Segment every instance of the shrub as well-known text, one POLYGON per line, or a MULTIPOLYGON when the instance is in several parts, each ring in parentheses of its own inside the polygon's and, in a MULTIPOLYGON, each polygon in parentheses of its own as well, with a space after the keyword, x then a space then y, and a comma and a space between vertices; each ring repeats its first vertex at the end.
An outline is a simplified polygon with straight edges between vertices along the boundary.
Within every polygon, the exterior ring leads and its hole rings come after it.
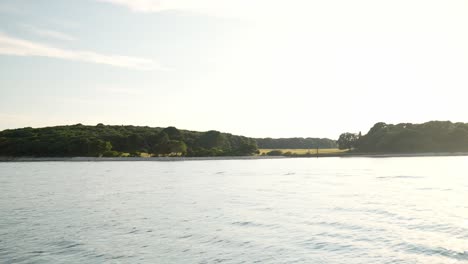
POLYGON ((108 151, 104 152, 102 156, 105 157, 120 157, 121 155, 121 153, 116 151, 108 151))
POLYGON ((267 154, 265 155, 272 156, 282 156, 283 154, 284 153, 280 150, 274 150, 267 152, 267 154))

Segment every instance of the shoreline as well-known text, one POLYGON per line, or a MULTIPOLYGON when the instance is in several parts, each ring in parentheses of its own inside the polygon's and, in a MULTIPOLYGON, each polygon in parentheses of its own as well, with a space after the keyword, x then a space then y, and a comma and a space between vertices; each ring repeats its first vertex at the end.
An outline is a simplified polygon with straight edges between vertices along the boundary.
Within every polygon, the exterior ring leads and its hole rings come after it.
POLYGON ((468 156, 468 152, 432 152, 430 153, 348 153, 326 154, 303 156, 233 156, 211 157, 0 157, 0 162, 118 162, 151 161, 162 162, 185 161, 225 160, 265 160, 276 159, 299 158, 329 158, 333 157, 348 158, 387 158, 410 157, 440 157, 463 156, 468 156))
POLYGON ((223 157, 0 157, 0 162, 123 162, 130 161, 128 162, 143 161, 170 162, 177 161, 192 161, 215 160, 249 160, 272 159, 283 159, 289 157, 282 156, 278 156, 274 157, 270 156, 225 156, 223 157))
POLYGON ((387 158, 408 157, 441 157, 462 156, 468 156, 468 152, 428 152, 424 153, 344 153, 340 155, 335 155, 335 157, 350 157, 348 158, 354 157, 358 157, 379 158, 387 158))

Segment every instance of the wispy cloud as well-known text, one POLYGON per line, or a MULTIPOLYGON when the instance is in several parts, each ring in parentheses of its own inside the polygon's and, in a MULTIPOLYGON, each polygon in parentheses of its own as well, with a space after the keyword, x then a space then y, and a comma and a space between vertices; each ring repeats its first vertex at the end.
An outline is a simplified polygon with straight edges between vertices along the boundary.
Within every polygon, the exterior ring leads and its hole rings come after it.
POLYGON ((200 14, 218 17, 239 18, 253 20, 261 20, 267 17, 275 18, 287 9, 285 6, 296 6, 296 4, 286 5, 291 1, 295 3, 308 0, 290 0, 286 2, 285 0, 278 1, 264 0, 201 0, 95 0, 95 1, 113 4, 125 7, 135 12, 152 13, 170 10, 179 10, 192 12, 200 14))
POLYGON ((159 0, 97 0, 97 1, 110 3, 118 5, 124 6, 134 11, 139 12, 156 12, 165 10, 178 9, 182 8, 187 7, 187 3, 194 2, 192 1, 187 1, 173 0, 169 1, 159 0))
POLYGON ((34 56, 55 58, 92 63, 108 65, 138 70, 168 70, 152 60, 143 58, 117 55, 110 55, 98 53, 92 51, 76 50, 71 50, 59 48, 39 43, 12 37, 2 33, 0 33, 0 54, 18 56, 34 56))
POLYGON ((68 34, 61 32, 53 30, 40 28, 34 26, 28 25, 23 25, 24 29, 25 28, 36 35, 44 37, 56 39, 66 41, 72 41, 76 39, 76 38, 68 34))
MULTIPOLYGON (((181 10, 214 16, 243 17, 251 12, 250 9, 257 10, 257 7, 263 7, 267 4, 268 0, 254 0, 256 1, 248 0, 95 0, 99 2, 103 2, 126 7, 135 12, 151 13, 169 10, 181 10)), ((269 4, 266 6, 270 7, 273 5, 269 4)), ((259 13, 255 13, 256 17, 259 13)))

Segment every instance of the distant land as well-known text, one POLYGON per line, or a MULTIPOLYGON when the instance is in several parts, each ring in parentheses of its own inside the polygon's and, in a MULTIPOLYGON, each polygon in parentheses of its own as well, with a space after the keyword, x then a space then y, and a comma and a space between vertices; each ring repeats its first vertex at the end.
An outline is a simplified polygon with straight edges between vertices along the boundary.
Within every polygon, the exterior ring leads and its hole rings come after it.
POLYGON ((367 153, 386 154, 399 153, 403 154, 408 153, 443 153, 468 152, 468 123, 453 123, 449 121, 431 121, 422 124, 402 123, 394 125, 381 122, 377 123, 371 128, 367 134, 363 135, 359 133, 345 133, 341 134, 337 142, 340 149, 350 149, 355 153, 367 153))
POLYGON ((95 126, 89 126, 80 124, 54 127, 9 129, 0 132, 0 156, 5 157, 167 157, 214 157, 266 155, 275 156, 312 156, 320 154, 320 156, 344 156, 369 154, 382 155, 388 154, 455 153, 468 152, 468 123, 453 123, 449 121, 431 121, 421 124, 402 123, 394 125, 381 122, 374 125, 367 134, 346 132, 341 134, 338 140, 323 138, 252 138, 224 133, 214 130, 202 132, 178 129, 174 127, 165 128, 141 126, 124 126, 99 124, 95 126), (315 149, 338 149, 342 151, 325 151, 315 152, 315 149), (270 152, 260 152, 260 149, 266 149, 270 152), (308 151, 290 151, 295 149, 300 149, 308 151))
POLYGON ((205 157, 228 156, 249 156, 259 154, 259 148, 299 148, 303 149, 310 148, 337 148, 336 140, 313 138, 291 138, 273 139, 269 138, 259 139, 238 136, 213 130, 205 132, 182 130, 172 127, 165 128, 141 126, 124 126, 99 124, 95 126, 77 125, 36 128, 29 127, 17 129, 8 129, 0 132, 0 156, 23 157, 112 157, 131 156, 129 157, 151 156, 161 157, 170 156, 205 157))

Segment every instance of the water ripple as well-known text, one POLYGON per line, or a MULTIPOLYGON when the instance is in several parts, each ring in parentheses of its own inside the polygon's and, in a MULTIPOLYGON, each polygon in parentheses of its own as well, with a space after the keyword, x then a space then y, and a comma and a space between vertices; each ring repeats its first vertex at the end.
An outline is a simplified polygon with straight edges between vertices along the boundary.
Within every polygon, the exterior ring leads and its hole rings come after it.
POLYGON ((466 158, 371 159, 295 159, 240 161, 209 161, 161 163, 154 162, 46 163, 0 163, 0 263, 87 263, 91 264, 112 263, 311 263, 351 264, 372 263, 468 263, 467 241, 468 231, 466 196, 468 168, 466 158))
POLYGON ((427 255, 431 256, 436 255, 445 257, 457 260, 462 260, 460 261, 468 260, 468 251, 458 251, 444 248, 440 247, 431 247, 423 245, 403 243, 401 243, 394 246, 398 250, 403 250, 412 253, 423 255, 427 255))

